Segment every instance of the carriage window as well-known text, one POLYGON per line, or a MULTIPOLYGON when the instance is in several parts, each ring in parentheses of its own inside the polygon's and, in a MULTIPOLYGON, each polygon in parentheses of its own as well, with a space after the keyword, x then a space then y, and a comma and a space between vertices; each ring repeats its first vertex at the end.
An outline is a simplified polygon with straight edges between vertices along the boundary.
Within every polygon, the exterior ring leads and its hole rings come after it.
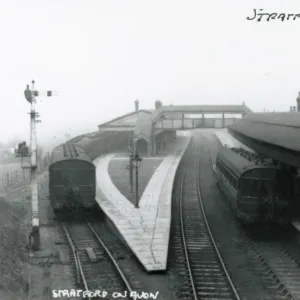
POLYGON ((225 176, 227 179, 228 181, 229 177, 229 174, 226 168, 225 172, 225 176))
POLYGON ((230 173, 229 174, 229 182, 232 186, 232 181, 233 179, 230 173))
POLYGON ((237 189, 237 182, 236 178, 231 175, 231 179, 230 184, 231 184, 233 188, 237 189))
POLYGON ((300 179, 299 175, 297 175, 294 177, 293 184, 294 188, 293 192, 294 196, 297 200, 297 202, 300 195, 300 179))
POLYGON ((243 196, 255 197, 259 197, 260 191, 260 187, 259 182, 260 184, 259 180, 247 179, 243 179, 241 185, 241 192, 243 196))
POLYGON ((222 163, 221 164, 219 160, 217 162, 217 166, 218 168, 228 181, 233 187, 237 188, 237 181, 233 175, 226 169, 222 163))
POLYGON ((237 188, 237 181, 234 177, 233 182, 233 186, 236 190, 237 188))
POLYGON ((223 165, 220 164, 220 169, 223 174, 225 174, 225 170, 223 165))
POLYGON ((265 181, 265 180, 261 182, 260 195, 261 197, 270 198, 272 197, 273 191, 273 182, 271 181, 265 181))

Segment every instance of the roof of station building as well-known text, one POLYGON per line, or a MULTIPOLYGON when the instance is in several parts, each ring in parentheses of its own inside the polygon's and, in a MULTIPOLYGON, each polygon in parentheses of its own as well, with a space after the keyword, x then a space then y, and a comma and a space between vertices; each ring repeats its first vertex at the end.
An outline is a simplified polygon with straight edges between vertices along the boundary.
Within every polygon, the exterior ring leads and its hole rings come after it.
POLYGON ((98 125, 99 128, 108 127, 123 127, 121 126, 128 127, 133 127, 137 124, 136 123, 140 116, 147 115, 151 115, 153 111, 154 110, 147 110, 141 109, 143 110, 140 110, 128 113, 113 119, 100 125, 98 125))

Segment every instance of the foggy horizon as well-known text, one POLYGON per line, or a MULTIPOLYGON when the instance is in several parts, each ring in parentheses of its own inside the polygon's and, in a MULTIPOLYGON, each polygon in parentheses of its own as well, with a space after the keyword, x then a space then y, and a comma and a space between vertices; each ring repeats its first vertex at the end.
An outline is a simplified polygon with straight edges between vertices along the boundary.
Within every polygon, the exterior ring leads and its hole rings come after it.
POLYGON ((66 134, 72 137, 87 132, 96 131, 98 125, 134 110, 134 100, 139 99, 141 109, 154 109, 155 100, 161 100, 163 105, 240 104, 244 103, 255 112, 272 111, 289 111, 289 106, 295 106, 299 89, 298 73, 300 46, 298 42, 300 20, 288 21, 273 20, 269 22, 249 21, 245 18, 253 15, 253 9, 263 8, 266 12, 289 13, 300 13, 300 2, 271 1, 244 3, 232 0, 226 2, 214 1, 203 3, 196 1, 153 1, 149 3, 138 1, 74 1, 66 0, 58 2, 30 0, 26 1, 0 1, 0 32, 3 45, 0 50, 2 92, 0 130, 0 142, 18 139, 29 140, 29 103, 25 100, 24 91, 33 78, 36 82, 36 90, 42 91, 51 90, 58 95, 50 98, 38 97, 36 109, 43 123, 37 125, 37 140, 43 145, 63 142, 66 134))

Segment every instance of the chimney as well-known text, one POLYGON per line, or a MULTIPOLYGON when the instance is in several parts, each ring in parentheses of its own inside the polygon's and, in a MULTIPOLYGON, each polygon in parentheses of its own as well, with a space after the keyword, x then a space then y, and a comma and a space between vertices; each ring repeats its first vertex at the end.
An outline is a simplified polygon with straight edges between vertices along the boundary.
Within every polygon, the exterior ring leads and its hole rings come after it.
POLYGON ((300 92, 298 92, 297 103, 297 111, 300 112, 300 92))
POLYGON ((139 109, 139 101, 137 98, 135 101, 135 111, 138 111, 139 109))
POLYGON ((157 109, 162 106, 162 101, 158 100, 156 100, 155 103, 155 109, 157 109))

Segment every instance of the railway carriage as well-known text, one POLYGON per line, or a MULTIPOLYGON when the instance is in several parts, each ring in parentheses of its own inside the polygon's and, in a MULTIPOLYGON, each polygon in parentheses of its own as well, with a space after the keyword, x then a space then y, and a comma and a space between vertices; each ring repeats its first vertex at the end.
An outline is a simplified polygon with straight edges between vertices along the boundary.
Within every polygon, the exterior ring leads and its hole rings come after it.
POLYGON ((217 176, 217 180, 219 187, 223 190, 240 220, 247 224, 252 224, 258 222, 272 222, 285 217, 284 214, 288 206, 288 201, 283 201, 278 197, 277 188, 277 177, 280 169, 271 163, 264 161, 260 161, 252 155, 245 155, 234 148, 220 147, 216 159, 215 171, 217 176))
POLYGON ((52 206, 55 211, 64 210, 64 209, 71 210, 83 208, 86 209, 92 209, 96 207, 95 195, 96 191, 96 181, 95 166, 83 149, 77 145, 69 143, 66 143, 55 148, 52 153, 49 169, 49 193, 52 206))

